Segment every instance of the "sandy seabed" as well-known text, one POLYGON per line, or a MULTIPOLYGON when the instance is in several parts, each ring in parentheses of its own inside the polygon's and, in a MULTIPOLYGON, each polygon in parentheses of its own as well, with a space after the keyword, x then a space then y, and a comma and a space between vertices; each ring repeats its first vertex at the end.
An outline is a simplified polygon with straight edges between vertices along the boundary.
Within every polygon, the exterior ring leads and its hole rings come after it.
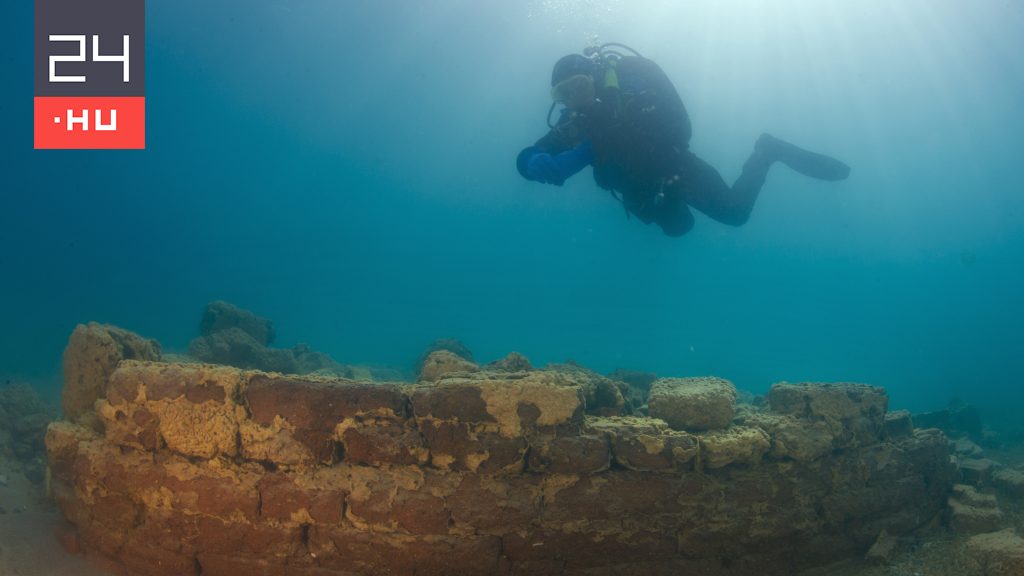
POLYGON ((16 466, 12 466, 0 456, 0 576, 102 576, 106 574, 94 567, 83 557, 71 554, 62 548, 55 536, 55 529, 61 521, 61 516, 55 505, 47 499, 40 488, 30 483, 16 466))

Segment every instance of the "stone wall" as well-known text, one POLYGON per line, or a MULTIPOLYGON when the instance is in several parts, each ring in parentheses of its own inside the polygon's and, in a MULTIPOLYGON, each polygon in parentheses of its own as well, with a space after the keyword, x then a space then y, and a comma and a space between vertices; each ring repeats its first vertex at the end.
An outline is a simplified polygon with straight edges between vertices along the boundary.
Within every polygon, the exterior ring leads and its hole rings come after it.
POLYGON ((882 530, 902 535, 932 519, 943 507, 953 481, 947 442, 941 432, 886 425, 886 397, 881 389, 858 385, 775 385, 764 411, 743 405, 727 428, 693 433, 648 417, 599 417, 585 415, 585 384, 577 374, 546 371, 453 373, 427 385, 379 384, 276 375, 214 366, 124 361, 107 381, 105 397, 94 403, 99 427, 67 422, 52 423, 47 436, 53 492, 69 524, 62 538, 114 571, 143 575, 332 575, 707 575, 784 574, 866 551, 882 530))

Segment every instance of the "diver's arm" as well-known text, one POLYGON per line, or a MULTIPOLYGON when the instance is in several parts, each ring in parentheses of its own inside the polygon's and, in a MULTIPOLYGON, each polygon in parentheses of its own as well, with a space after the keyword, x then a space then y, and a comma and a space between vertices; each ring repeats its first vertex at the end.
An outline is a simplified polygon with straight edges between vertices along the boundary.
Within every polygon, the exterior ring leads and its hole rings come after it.
POLYGON ((584 141, 577 146, 554 154, 537 145, 531 146, 521 151, 517 159, 517 168, 522 176, 529 180, 561 186, 569 178, 594 161, 590 141, 584 141))

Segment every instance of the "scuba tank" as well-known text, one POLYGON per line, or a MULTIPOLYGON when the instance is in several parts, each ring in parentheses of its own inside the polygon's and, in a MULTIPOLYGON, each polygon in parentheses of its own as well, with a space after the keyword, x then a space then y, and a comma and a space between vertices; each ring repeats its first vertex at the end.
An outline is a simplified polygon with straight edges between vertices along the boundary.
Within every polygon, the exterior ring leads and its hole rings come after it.
MULTIPOLYGON (((588 46, 582 51, 583 56, 590 60, 604 72, 599 81, 602 92, 614 94, 615 99, 620 99, 620 89, 616 66, 619 60, 626 56, 618 48, 624 49, 638 58, 642 58, 641 54, 630 47, 620 43, 609 42, 598 46, 588 46)), ((553 129, 559 124, 552 122, 551 117, 558 103, 557 101, 553 101, 547 114, 546 121, 549 128, 553 129)), ((620 108, 621 102, 616 101, 615 105, 616 109, 620 108)))

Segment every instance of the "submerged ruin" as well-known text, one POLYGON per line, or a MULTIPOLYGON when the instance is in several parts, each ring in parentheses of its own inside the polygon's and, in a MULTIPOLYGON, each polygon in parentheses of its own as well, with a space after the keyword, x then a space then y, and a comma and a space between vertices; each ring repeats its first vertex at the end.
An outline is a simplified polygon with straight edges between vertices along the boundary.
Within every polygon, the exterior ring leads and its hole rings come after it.
MULTIPOLYGON (((431 376, 416 383, 360 381, 314 375, 299 376, 203 364, 124 360, 72 375, 73 396, 96 389, 92 407, 71 420, 51 424, 47 436, 52 491, 67 520, 61 538, 114 572, 151 576, 192 575, 681 575, 787 574, 865 552, 881 534, 903 535, 935 519, 944 509, 956 476, 947 439, 938 429, 914 429, 907 413, 887 414, 888 400, 883 389, 859 384, 776 383, 762 406, 738 402, 732 383, 716 378, 661 378, 649 386, 648 415, 625 415, 616 389, 587 371, 562 368, 536 369, 520 357, 486 366, 446 358, 443 350, 429 363, 431 376)), ((66 355, 86 367, 98 348, 73 340, 66 355)))

